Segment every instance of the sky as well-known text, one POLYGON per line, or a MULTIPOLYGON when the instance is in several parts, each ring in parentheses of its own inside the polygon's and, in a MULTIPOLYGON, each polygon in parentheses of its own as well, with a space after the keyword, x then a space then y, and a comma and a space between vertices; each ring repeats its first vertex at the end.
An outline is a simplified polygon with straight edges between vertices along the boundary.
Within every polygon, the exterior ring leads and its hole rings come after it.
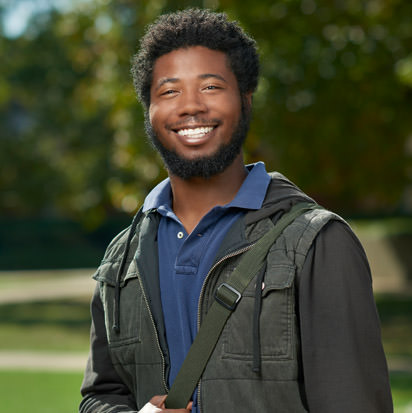
POLYGON ((2 17, 2 21, 4 33, 7 37, 18 37, 25 29, 30 18, 34 14, 44 12, 52 8, 56 8, 60 10, 66 10, 73 6, 76 2, 69 0, 1 0, 0 4, 4 11, 2 17))

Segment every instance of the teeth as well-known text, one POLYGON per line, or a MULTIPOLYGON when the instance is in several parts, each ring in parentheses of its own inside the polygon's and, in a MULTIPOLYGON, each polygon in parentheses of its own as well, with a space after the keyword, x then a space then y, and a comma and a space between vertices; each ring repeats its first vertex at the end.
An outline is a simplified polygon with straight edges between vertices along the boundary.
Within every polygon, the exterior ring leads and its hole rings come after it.
POLYGON ((212 131, 213 129, 213 127, 201 127, 197 128, 189 129, 184 129, 178 130, 178 132, 177 133, 182 136, 195 136, 204 135, 212 131))

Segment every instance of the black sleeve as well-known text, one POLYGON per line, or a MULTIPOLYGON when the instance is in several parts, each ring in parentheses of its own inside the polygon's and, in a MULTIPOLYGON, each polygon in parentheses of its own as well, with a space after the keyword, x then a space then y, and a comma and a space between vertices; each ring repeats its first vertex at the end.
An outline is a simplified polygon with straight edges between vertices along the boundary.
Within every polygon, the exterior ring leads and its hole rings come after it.
POLYGON ((373 295, 370 271, 366 256, 358 240, 349 228, 342 222, 332 221, 320 232, 310 250, 301 273, 297 279, 299 316, 301 336, 304 384, 309 411, 319 413, 391 413, 393 409, 386 361, 381 341, 379 321, 373 295))
POLYGON ((90 352, 81 389, 81 393, 83 397, 79 409, 79 413, 136 413, 137 410, 135 402, 129 390, 122 381, 114 369, 109 352, 106 334, 103 308, 100 297, 99 287, 97 287, 94 294, 91 305, 91 313, 92 317, 91 334, 90 340, 91 344, 90 352))

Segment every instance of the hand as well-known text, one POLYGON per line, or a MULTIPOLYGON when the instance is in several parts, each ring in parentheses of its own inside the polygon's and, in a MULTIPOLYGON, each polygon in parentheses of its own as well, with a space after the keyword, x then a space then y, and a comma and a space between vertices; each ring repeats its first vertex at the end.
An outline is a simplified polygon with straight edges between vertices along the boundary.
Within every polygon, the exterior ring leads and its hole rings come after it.
POLYGON ((139 413, 155 413, 168 412, 173 413, 171 412, 179 413, 177 412, 184 413, 190 413, 192 408, 192 402, 191 402, 187 405, 186 409, 166 409, 165 404, 165 402, 167 395, 159 395, 152 397, 152 398, 140 411, 139 409, 139 413))

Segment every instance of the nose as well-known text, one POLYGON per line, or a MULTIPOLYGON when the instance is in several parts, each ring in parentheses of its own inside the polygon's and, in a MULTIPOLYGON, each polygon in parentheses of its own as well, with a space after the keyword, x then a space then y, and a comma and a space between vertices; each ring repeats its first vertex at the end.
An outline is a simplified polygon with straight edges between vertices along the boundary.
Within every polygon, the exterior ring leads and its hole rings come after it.
POLYGON ((207 111, 207 106, 205 101, 200 91, 194 90, 185 90, 181 95, 178 102, 178 106, 177 111, 180 116, 186 116, 190 115, 191 116, 195 115, 199 113, 203 113, 207 111))

